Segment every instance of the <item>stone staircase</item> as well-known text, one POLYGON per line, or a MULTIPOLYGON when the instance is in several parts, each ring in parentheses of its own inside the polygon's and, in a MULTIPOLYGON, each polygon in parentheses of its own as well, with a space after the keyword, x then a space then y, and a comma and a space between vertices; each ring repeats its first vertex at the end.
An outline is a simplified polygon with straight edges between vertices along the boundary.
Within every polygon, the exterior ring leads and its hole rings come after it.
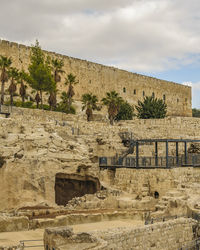
POLYGON ((142 197, 145 197, 150 195, 150 192, 149 183, 147 182, 143 184, 142 190, 141 194, 142 192, 142 197))
POLYGON ((180 188, 176 189, 173 189, 169 191, 163 196, 162 197, 155 206, 155 212, 152 213, 152 217, 157 218, 155 217, 159 217, 171 215, 171 216, 179 214, 179 215, 183 215, 187 213, 187 208, 186 203, 188 196, 185 188, 180 188))

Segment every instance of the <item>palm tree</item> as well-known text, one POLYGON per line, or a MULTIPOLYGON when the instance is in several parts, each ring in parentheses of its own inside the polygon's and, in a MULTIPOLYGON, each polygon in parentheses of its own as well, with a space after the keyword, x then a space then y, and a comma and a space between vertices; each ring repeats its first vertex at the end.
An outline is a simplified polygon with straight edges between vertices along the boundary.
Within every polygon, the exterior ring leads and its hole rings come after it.
POLYGON ((70 73, 71 74, 68 74, 66 79, 65 80, 65 85, 69 85, 68 88, 67 94, 68 100, 68 108, 70 108, 72 104, 72 99, 75 94, 74 90, 74 86, 72 86, 78 83, 78 81, 76 81, 76 76, 70 73))
POLYGON ((39 94, 38 91, 35 97, 36 105, 37 103, 37 108, 39 108, 39 104, 41 101, 41 99, 39 94))
POLYGON ((26 95, 26 89, 27 87, 24 83, 24 79, 26 82, 27 74, 23 71, 25 70, 23 70, 19 72, 18 76, 18 80, 20 84, 20 87, 19 92, 22 99, 22 103, 24 103, 26 95))
POLYGON ((8 58, 1 55, 0 58, 0 65, 1 73, 0 77, 1 85, 1 102, 0 102, 3 106, 4 100, 4 96, 5 82, 9 81, 8 80, 8 70, 10 66, 12 63, 12 62, 11 58, 8 58))
POLYGON ((53 110, 53 108, 56 108, 57 101, 56 98, 56 89, 55 91, 51 91, 48 99, 48 102, 50 106, 50 110, 53 110))
POLYGON ((96 102, 97 104, 98 100, 96 96, 88 93, 83 95, 82 96, 82 101, 83 105, 82 110, 86 109, 87 121, 92 121, 93 117, 93 110, 98 110, 99 108, 98 109, 96 102))
POLYGON ((18 79, 19 70, 15 68, 11 67, 8 72, 8 75, 11 80, 11 81, 10 85, 8 89, 10 96, 10 103, 12 107, 13 105, 13 97, 15 93, 17 88, 16 86, 16 82, 18 79))
POLYGON ((62 69, 64 65, 64 64, 63 60, 55 59, 53 59, 51 60, 53 68, 54 81, 57 83, 61 81, 61 76, 59 75, 65 72, 62 70, 62 69))
POLYGON ((63 60, 56 59, 52 59, 51 62, 52 64, 53 74, 55 85, 55 89, 52 91, 50 91, 50 95, 48 100, 50 107, 51 110, 56 107, 57 102, 56 93, 57 92, 56 89, 56 84, 61 81, 61 76, 59 75, 64 73, 64 71, 62 69, 64 65, 64 64, 63 60))
POLYGON ((113 125, 113 122, 115 118, 118 113, 120 106, 123 101, 123 100, 119 95, 117 92, 113 91, 106 93, 106 97, 102 99, 103 104, 107 106, 108 110, 109 120, 110 120, 110 124, 113 125))

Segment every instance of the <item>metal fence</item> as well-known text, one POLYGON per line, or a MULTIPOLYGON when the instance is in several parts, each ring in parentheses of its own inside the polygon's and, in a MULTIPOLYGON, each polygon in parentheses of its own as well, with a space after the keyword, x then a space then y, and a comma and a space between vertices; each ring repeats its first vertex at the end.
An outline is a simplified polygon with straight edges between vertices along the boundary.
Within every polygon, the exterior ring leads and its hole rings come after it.
POLYGON ((0 103, 0 114, 2 114, 6 116, 7 118, 9 116, 12 110, 12 107, 11 106, 1 105, 0 103))
POLYGON ((37 239, 39 240, 21 240, 20 243, 20 249, 32 248, 43 247, 44 247, 43 240, 41 239, 37 239))
POLYGON ((107 167, 111 166, 120 168, 157 168, 166 168, 166 161, 168 161, 168 167, 178 167, 191 166, 195 167, 196 166, 200 166, 200 154, 188 154, 187 158, 186 160, 185 155, 181 155, 177 157, 176 156, 160 157, 138 157, 140 158, 134 157, 123 157, 125 158, 119 157, 100 157, 99 160, 99 166, 103 168, 103 167, 107 167))

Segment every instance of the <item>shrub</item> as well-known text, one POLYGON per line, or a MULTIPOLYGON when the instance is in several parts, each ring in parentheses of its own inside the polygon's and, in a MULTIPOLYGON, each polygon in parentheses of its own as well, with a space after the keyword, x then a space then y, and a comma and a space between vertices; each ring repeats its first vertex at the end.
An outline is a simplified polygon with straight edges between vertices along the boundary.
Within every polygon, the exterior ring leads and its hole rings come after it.
POLYGON ((26 101, 28 102, 21 103, 22 107, 27 108, 32 108, 33 106, 33 102, 31 101, 26 101))
POLYGON ((132 120, 132 119, 134 115, 134 108, 127 102, 122 102, 122 104, 120 106, 119 111, 115 119, 118 120, 132 120))
MULTIPOLYGON (((13 102, 13 106, 27 108, 33 108, 33 102, 29 101, 23 103, 22 101, 18 100, 13 102)), ((5 102, 5 105, 9 106, 10 105, 10 101, 6 101, 8 102, 5 102)))
POLYGON ((200 117, 200 110, 195 108, 193 109, 192 110, 192 116, 195 117, 200 117))
POLYGON ((55 110, 55 111, 60 112, 62 112, 68 114, 76 114, 76 110, 74 106, 71 105, 68 109, 68 106, 62 103, 62 102, 58 104, 55 110))
POLYGON ((136 106, 136 108, 138 112, 137 116, 141 119, 152 119, 163 118, 166 116, 167 110, 167 106, 163 100, 161 99, 154 98, 153 96, 145 96, 143 102, 138 100, 138 106, 136 106))

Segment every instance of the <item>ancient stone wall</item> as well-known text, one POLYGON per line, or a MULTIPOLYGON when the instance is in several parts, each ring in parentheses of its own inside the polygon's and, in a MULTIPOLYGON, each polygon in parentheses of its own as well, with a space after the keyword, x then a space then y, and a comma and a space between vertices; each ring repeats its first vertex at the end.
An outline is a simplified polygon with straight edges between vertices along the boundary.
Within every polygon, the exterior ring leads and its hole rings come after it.
POLYGON ((153 225, 142 226, 137 228, 121 228, 111 229, 103 231, 97 231, 95 232, 74 234, 72 230, 63 228, 58 229, 46 229, 44 236, 45 247, 46 245, 50 248, 55 247, 58 249, 64 249, 65 246, 67 250, 68 249, 76 249, 76 247, 83 249, 107 249, 105 250, 111 249, 126 250, 130 249, 141 250, 145 249, 166 250, 177 250, 186 245, 194 239, 193 226, 197 223, 190 219, 179 218, 175 220, 169 221, 162 223, 157 223, 153 225))
POLYGON ((120 189, 129 192, 127 193, 137 194, 142 197, 143 191, 147 195, 154 196, 157 191, 160 198, 167 193, 171 189, 176 189, 179 184, 185 185, 189 185, 196 182, 197 184, 200 180, 200 168, 191 168, 179 167, 181 168, 169 169, 116 169, 115 176, 113 181, 115 186, 120 187, 120 189))
MULTIPOLYGON (((157 97, 165 100, 168 107, 168 115, 177 116, 192 116, 191 107, 191 87, 185 86, 178 84, 134 73, 129 72, 112 67, 110 67, 99 64, 54 53, 45 51, 46 54, 52 57, 56 57, 64 60, 64 70, 67 74, 72 73, 76 75, 79 82, 75 87, 75 99, 80 101, 82 94, 91 92, 97 95, 99 99, 105 96, 106 92, 113 90, 117 91, 122 97, 132 104, 137 104, 138 99, 143 100, 144 95, 148 96, 153 94, 157 97)), ((30 61, 30 47, 28 47, 23 45, 2 40, 0 43, 0 55, 12 57, 14 67, 27 69, 30 61)), ((61 82, 58 87, 61 93, 67 87, 63 84, 65 77, 63 74, 61 82)))

